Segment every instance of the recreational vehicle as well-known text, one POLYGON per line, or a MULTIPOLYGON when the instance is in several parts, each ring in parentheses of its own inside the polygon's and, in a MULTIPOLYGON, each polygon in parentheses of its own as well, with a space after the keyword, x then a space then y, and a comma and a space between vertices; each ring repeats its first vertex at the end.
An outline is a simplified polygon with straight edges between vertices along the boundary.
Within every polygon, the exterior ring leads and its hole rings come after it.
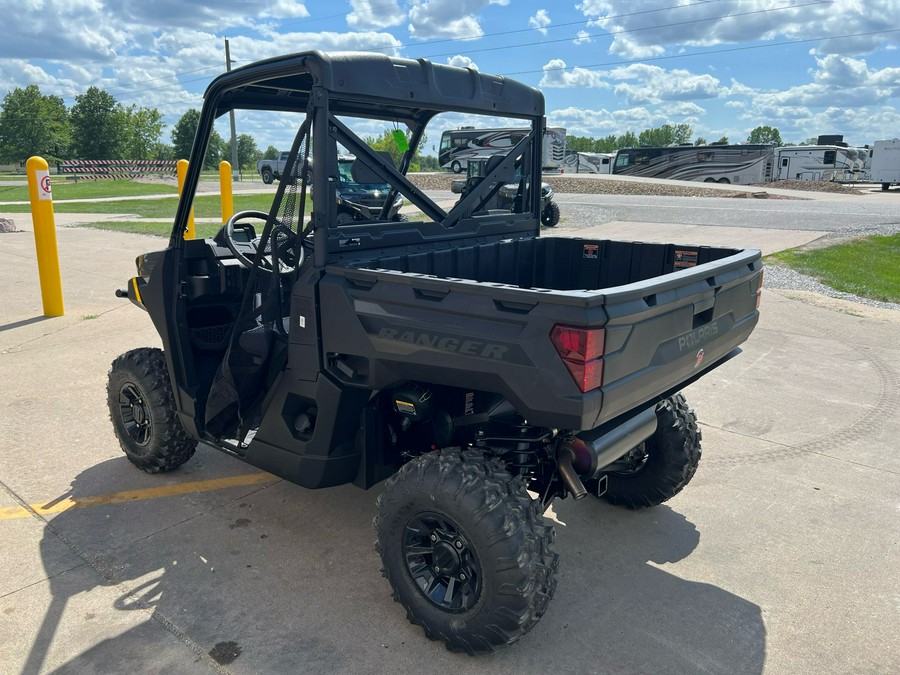
POLYGON ((783 180, 834 181, 858 181, 863 166, 858 148, 835 145, 810 145, 808 146, 789 146, 778 148, 778 179, 783 180))
MULTIPOLYGON (((468 159, 494 153, 506 153, 530 132, 526 129, 503 128, 493 129, 477 129, 473 127, 465 127, 442 132, 439 150, 439 162, 442 168, 449 168, 455 173, 460 173, 466 170, 468 159)), ((542 145, 543 169, 547 171, 556 171, 561 167, 564 158, 566 129, 549 127, 544 129, 544 141, 542 145)))
POLYGON ((615 157, 615 153, 602 153, 580 152, 571 151, 566 153, 562 168, 566 173, 583 173, 606 174, 610 174, 615 157))
POLYGON ((662 147, 645 147, 622 149, 617 152, 612 173, 621 175, 695 181, 741 184, 755 184, 770 181, 772 177, 774 150, 773 146, 760 144, 724 145, 699 146, 685 145, 662 147))
POLYGON ((871 151, 870 180, 876 183, 881 183, 881 188, 886 191, 893 185, 900 184, 900 139, 876 141, 871 151))

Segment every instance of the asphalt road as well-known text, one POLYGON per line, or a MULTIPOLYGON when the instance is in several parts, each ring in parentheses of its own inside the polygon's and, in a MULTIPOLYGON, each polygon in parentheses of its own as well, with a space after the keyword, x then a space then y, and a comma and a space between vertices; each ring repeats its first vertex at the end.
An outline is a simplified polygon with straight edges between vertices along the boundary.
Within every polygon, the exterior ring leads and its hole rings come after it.
POLYGON ((561 206, 562 225, 573 228, 588 227, 614 221, 656 223, 673 223, 722 227, 758 228, 788 230, 807 230, 850 233, 869 229, 900 230, 900 191, 888 195, 890 199, 874 199, 869 195, 849 200, 781 200, 639 196, 635 195, 583 195, 556 193, 555 198, 561 206))

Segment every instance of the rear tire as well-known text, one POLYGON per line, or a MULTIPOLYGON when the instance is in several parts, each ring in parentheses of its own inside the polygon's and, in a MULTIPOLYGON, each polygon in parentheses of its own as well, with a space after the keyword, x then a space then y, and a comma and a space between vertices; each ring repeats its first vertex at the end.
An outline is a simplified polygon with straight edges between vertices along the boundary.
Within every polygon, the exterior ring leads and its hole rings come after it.
POLYGON ((448 649, 472 654, 490 652, 517 641, 535 625, 544 613, 555 589, 558 555, 551 549, 555 533, 552 527, 544 524, 539 504, 529 496, 522 481, 512 476, 498 459, 487 460, 477 451, 453 449, 428 453, 409 462, 387 481, 384 492, 378 499, 378 510, 374 523, 377 534, 376 546, 383 563, 382 573, 393 587, 393 598, 406 609, 409 622, 422 626, 428 639, 443 640, 448 649))
POLYGON ((261 173, 262 180, 264 184, 272 184, 274 180, 274 176, 272 172, 269 168, 264 168, 261 173))
POLYGON ((696 472, 701 456, 701 434, 693 410, 689 408, 683 395, 679 393, 659 403, 656 408, 658 426, 654 435, 643 444, 645 456, 641 465, 631 472, 610 472, 607 476, 608 480, 607 491, 603 496, 609 503, 633 509, 639 509, 663 503, 681 491, 690 481, 696 472))
POLYGON ((558 223, 560 219, 560 210, 558 205, 554 202, 550 202, 541 214, 541 224, 547 227, 555 227, 558 223))
POLYGON ((704 182, 709 183, 715 183, 716 181, 717 180, 711 177, 706 177, 708 178, 704 179, 704 182))
POLYGON ((718 179, 718 183, 723 184, 730 184, 730 180, 727 178, 723 178, 725 177, 718 179))
POLYGON ((167 472, 181 466, 193 456, 197 443, 184 429, 177 415, 164 354, 161 350, 153 348, 138 348, 125 353, 113 361, 108 378, 108 406, 114 431, 126 456, 135 466, 149 473, 167 472))
POLYGON ((340 226, 352 224, 354 221, 354 216, 346 212, 342 212, 337 214, 335 221, 336 225, 340 226))
POLYGON ((881 186, 881 190, 884 191, 888 191, 890 186, 890 184, 888 183, 882 183, 881 186))

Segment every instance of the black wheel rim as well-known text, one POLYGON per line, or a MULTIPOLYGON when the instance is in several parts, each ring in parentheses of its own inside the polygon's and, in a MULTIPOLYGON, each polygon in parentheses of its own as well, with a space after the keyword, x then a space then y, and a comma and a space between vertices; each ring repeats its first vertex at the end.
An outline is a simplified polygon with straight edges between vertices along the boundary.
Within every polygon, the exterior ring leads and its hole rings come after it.
POLYGON ((651 449, 649 441, 645 441, 631 450, 616 463, 623 465, 618 471, 611 471, 608 473, 619 477, 630 478, 635 477, 641 474, 646 468, 651 449))
POLYGON ((408 573, 423 596, 435 605, 446 611, 461 612, 471 609, 477 601, 481 590, 481 567, 473 547, 454 522, 446 517, 435 513, 426 512, 415 515, 405 526, 402 539, 402 552, 408 573))
POLYGON ((119 403, 120 413, 125 429, 132 441, 141 446, 145 445, 149 442, 151 435, 151 427, 150 410, 143 395, 133 383, 127 383, 121 387, 119 395, 119 403))

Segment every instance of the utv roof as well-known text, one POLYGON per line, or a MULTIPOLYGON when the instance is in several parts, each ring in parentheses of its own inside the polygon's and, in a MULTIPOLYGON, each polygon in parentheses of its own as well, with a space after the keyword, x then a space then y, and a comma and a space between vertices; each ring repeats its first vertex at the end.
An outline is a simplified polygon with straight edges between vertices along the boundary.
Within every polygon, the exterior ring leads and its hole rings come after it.
POLYGON ((524 118, 544 115, 544 98, 539 90, 507 78, 418 59, 395 58, 378 53, 349 52, 327 54, 317 50, 276 57, 250 64, 221 75, 212 81, 205 94, 208 103, 214 103, 217 116, 236 108, 293 111, 305 111, 314 88, 327 96, 332 113, 401 120, 428 117, 445 110, 524 118))

